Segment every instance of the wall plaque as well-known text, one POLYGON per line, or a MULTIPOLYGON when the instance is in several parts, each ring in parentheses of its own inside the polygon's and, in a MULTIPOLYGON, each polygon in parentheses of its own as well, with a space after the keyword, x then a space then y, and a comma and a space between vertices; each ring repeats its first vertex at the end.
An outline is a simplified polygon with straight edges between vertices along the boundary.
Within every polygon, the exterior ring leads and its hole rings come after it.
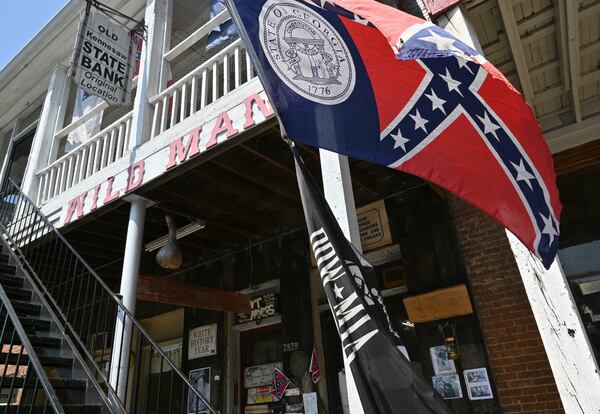
POLYGON ((473 310, 466 285, 459 285, 452 287, 438 290, 428 293, 405 298, 403 300, 410 322, 415 323, 420 323, 444 319, 459 316, 472 314, 473 310))
POLYGON ((212 324, 192 329, 189 334, 188 349, 188 358, 189 360, 218 354, 217 353, 217 324, 212 324))
POLYGON ((244 388, 254 388, 263 386, 268 385, 270 386, 273 380, 275 368, 276 367, 282 370, 283 366, 282 362, 278 362, 274 363, 271 363, 253 366, 245 368, 244 373, 244 388))
POLYGON ((377 201, 357 209, 357 216, 362 247, 364 251, 374 250, 392 243, 392 238, 390 230, 389 223, 384 200, 377 201))

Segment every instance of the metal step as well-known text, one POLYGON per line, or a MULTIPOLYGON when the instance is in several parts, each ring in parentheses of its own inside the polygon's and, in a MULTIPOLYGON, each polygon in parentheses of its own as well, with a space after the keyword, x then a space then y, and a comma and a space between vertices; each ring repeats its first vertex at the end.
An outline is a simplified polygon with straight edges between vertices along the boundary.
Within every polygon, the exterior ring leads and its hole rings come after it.
POLYGON ((0 263, 0 274, 13 275, 14 275, 16 271, 16 267, 13 265, 7 263, 1 262, 0 263))
MULTIPOLYGON (((85 390, 87 386, 87 381, 85 380, 68 378, 49 378, 50 383, 55 390, 85 390)), ((36 378, 28 377, 26 383, 24 377, 4 377, 0 376, 0 380, 2 383, 2 388, 13 386, 16 388, 30 388, 35 387, 37 380, 36 378)))
MULTIPOLYGON (((2 407, 2 412, 9 414, 22 414, 26 413, 37 414, 48 414, 52 412, 52 410, 49 406, 45 411, 44 406, 40 405, 33 406, 27 405, 12 405, 14 406, 2 407)), ((99 405, 88 405, 68 404, 62 405, 62 406, 66 414, 100 414, 103 408, 99 405)))
POLYGON ((46 336, 32 335, 28 335, 28 338, 32 345, 37 348, 60 348, 62 343, 62 339, 60 338, 46 336))
POLYGON ((49 320, 42 319, 38 317, 32 316, 34 317, 28 316, 20 316, 19 319, 24 328, 28 331, 34 330, 35 331, 48 331, 51 326, 51 321, 49 320))
POLYGON ((12 275, 8 275, 0 273, 0 283, 3 287, 5 286, 18 287, 22 287, 24 283, 24 278, 23 278, 19 276, 12 275))
MULTIPOLYGON (((37 355, 43 367, 59 368, 72 367, 73 363, 73 358, 68 357, 37 355)), ((29 357, 26 355, 22 355, 20 356, 16 353, 0 353, 0 360, 2 363, 6 363, 10 365, 16 365, 18 360, 20 365, 27 365, 29 357)))
POLYGON ((24 315, 36 316, 40 314, 41 310, 41 306, 27 301, 12 300, 11 302, 15 310, 19 316, 24 315))
POLYGON ((11 301, 14 300, 26 301, 27 302, 31 301, 32 291, 27 289, 13 287, 7 286, 3 286, 4 290, 11 301))

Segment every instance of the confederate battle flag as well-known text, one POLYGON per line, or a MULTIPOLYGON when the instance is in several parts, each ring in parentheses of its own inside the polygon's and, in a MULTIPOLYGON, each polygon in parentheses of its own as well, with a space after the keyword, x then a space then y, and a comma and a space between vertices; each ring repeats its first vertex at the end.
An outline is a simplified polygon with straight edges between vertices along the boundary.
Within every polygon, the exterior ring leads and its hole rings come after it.
POLYGON ((372 0, 228 0, 230 8, 286 134, 290 139, 386 166, 418 176, 448 190, 483 210, 512 232, 549 267, 557 252, 561 207, 556 186, 552 160, 535 117, 523 98, 500 72, 471 47, 437 26, 372 0))
POLYGON ((279 368, 275 367, 274 376, 271 387, 271 391, 272 395, 277 402, 284 396, 285 391, 288 387, 291 382, 289 379, 279 368))
POLYGON ((316 351, 317 350, 313 349, 310 362, 309 373, 311 376, 313 383, 317 383, 320 379, 320 372, 318 360, 317 356, 316 351))

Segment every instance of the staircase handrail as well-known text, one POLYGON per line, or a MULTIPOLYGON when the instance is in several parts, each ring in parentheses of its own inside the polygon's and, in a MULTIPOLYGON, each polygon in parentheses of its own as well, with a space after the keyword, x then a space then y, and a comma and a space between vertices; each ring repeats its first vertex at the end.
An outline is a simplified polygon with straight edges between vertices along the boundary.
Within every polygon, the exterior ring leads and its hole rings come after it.
MULTIPOLYGON (((27 209, 35 214, 45 225, 47 230, 55 235, 70 251, 104 291, 119 309, 119 313, 125 315, 124 320, 128 319, 132 323, 152 349, 152 353, 157 353, 170 367, 187 387, 189 392, 193 392, 204 405, 203 412, 207 410, 212 414, 218 414, 217 410, 211 406, 207 398, 197 390, 183 373, 166 354, 129 310, 122 304, 121 300, 98 275, 93 269, 54 226, 35 204, 11 179, 7 178, 0 194, 0 216, 7 197, 11 197, 13 204, 19 203, 15 216, 16 221, 11 222, 11 226, 6 226, 0 221, 0 229, 5 230, 2 236, 10 239, 14 250, 18 251, 32 274, 41 282, 41 280, 23 253, 21 248, 27 245, 48 234, 44 232, 39 236, 40 230, 30 229, 31 222, 25 221, 27 217, 23 214, 18 218, 18 212, 22 213, 27 209), (22 240, 15 239, 10 233, 11 227, 21 231, 29 231, 30 233, 25 235, 25 243, 21 243, 22 240), (21 205, 23 201, 25 206, 21 205)), ((51 295, 52 302, 56 304, 59 312, 70 329, 77 334, 75 339, 86 349, 85 345, 81 341, 79 334, 69 321, 63 310, 51 295)), ((104 378, 109 386, 113 387, 108 378, 104 378)), ((43 285, 43 291, 48 292, 43 285)), ((117 396, 117 390, 112 390, 117 396)))

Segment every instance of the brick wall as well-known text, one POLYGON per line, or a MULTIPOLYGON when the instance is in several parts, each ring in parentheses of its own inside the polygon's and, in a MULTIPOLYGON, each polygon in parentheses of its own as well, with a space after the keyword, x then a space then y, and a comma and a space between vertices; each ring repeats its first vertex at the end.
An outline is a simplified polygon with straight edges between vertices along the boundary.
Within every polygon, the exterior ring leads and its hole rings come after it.
POLYGON ((449 204, 468 274, 472 294, 488 352, 489 362, 500 402, 504 413, 564 413, 558 392, 537 327, 524 288, 518 269, 508 243, 504 230, 491 219, 471 206, 456 198, 451 198, 449 204))

